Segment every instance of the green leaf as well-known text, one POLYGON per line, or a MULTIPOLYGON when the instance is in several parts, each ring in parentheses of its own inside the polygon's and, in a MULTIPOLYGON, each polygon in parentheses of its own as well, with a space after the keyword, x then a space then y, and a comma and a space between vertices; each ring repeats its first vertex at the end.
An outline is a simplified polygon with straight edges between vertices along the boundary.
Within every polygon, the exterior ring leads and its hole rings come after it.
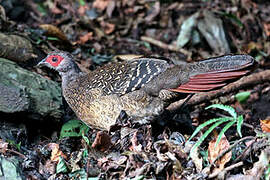
POLYGON ((78 137, 82 136, 82 133, 87 133, 89 129, 85 124, 78 120, 71 120, 69 121, 62 126, 60 133, 60 138, 69 137, 78 137))
POLYGON ((239 103, 245 103, 250 96, 251 92, 247 91, 245 92, 241 92, 236 94, 235 97, 239 103))
POLYGON ((228 17, 231 21, 235 22, 238 26, 243 27, 244 26, 240 19, 235 15, 234 14, 226 13, 221 13, 222 15, 228 17))
POLYGON ((87 136, 86 137, 84 133, 83 132, 82 137, 88 145, 89 146, 91 146, 90 142, 87 136))
POLYGON ((69 175, 70 179, 74 179, 85 180, 99 180, 99 178, 97 177, 88 177, 87 179, 87 174, 85 170, 84 169, 81 169, 74 171, 71 173, 69 173, 69 175))
POLYGON ((82 134, 86 134, 89 130, 89 127, 83 123, 81 123, 82 125, 80 127, 80 132, 81 136, 82 134))
POLYGON ((47 37, 47 40, 58 41, 60 40, 56 37, 47 37))
POLYGON ((11 145, 15 146, 17 149, 18 150, 20 151, 21 149, 21 142, 17 143, 13 140, 6 139, 7 142, 11 145))
POLYGON ((152 50, 150 43, 146 42, 143 42, 144 45, 147 49, 152 50))
POLYGON ((210 164, 208 158, 208 153, 209 155, 208 150, 202 151, 204 150, 200 151, 200 154, 203 159, 203 166, 205 167, 209 165, 210 164))
POLYGON ((68 170, 64 160, 60 155, 59 160, 59 161, 56 168, 56 173, 59 173, 64 172, 62 173, 68 172, 68 170))
POLYGON ((190 153, 192 153, 192 151, 198 147, 205 139, 216 127, 225 122, 230 120, 232 119, 226 118, 223 119, 218 121, 210 127, 194 145, 191 150, 190 153))
POLYGON ((16 147, 20 152, 21 148, 21 143, 20 141, 17 145, 16 143, 16 147))
POLYGON ((112 55, 106 55, 96 54, 93 56, 91 56, 92 61, 97 64, 100 65, 107 62, 111 61, 113 57, 112 55))
POLYGON ((243 123, 243 119, 244 121, 243 115, 239 116, 238 115, 237 122, 237 131, 240 137, 242 137, 241 130, 242 125, 243 123))
POLYGON ((225 132, 234 124, 236 123, 235 119, 234 121, 232 121, 226 124, 226 125, 221 131, 219 134, 219 135, 215 144, 215 148, 216 148, 220 141, 225 132))
POLYGON ((83 153, 83 157, 86 158, 87 158, 89 154, 87 149, 84 149, 83 153))
POLYGON ((81 124, 81 122, 77 120, 71 120, 69 121, 62 126, 60 134, 60 138, 67 137, 73 137, 80 136, 80 134, 74 130, 78 129, 76 128, 80 128, 81 124))
POLYGON ((36 42, 37 45, 38 43, 38 45, 42 42, 44 41, 40 39, 39 38, 36 42))
POLYGON ((265 174, 265 180, 269 179, 268 180, 270 179, 270 165, 269 163, 266 171, 265 174))
POLYGON ((84 6, 86 4, 84 0, 79 0, 79 2, 80 6, 84 6))
POLYGON ((214 108, 220 109, 226 111, 235 119, 237 118, 237 113, 236 113, 234 108, 233 107, 221 104, 215 104, 211 105, 205 108, 205 109, 214 108))
POLYGON ((47 11, 43 4, 41 3, 37 3, 37 9, 42 15, 43 16, 47 15, 47 11))
POLYGON ((209 120, 197 127, 191 136, 188 141, 189 141, 199 132, 201 132, 199 131, 208 125, 218 121, 224 121, 224 122, 228 120, 233 120, 229 117, 223 117, 219 118, 216 118, 209 120))

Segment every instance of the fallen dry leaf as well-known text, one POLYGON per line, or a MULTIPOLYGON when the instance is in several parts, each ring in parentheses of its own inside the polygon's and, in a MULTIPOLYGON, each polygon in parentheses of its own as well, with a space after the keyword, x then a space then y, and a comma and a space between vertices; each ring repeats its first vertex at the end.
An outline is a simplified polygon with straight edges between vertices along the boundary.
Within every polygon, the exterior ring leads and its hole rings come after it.
POLYGON ((63 13, 63 11, 57 7, 57 2, 55 1, 56 2, 50 1, 46 1, 44 4, 48 6, 50 10, 53 14, 59 14, 63 13))
POLYGON ((78 42, 77 43, 82 45, 86 43, 88 41, 93 39, 93 32, 88 32, 87 34, 80 36, 78 42))
POLYGON ((64 12, 55 6, 53 7, 55 8, 50 9, 53 14, 62 14, 64 12))
POLYGON ((267 36, 270 36, 270 23, 266 23, 262 24, 264 25, 264 30, 267 36))
MULTIPOLYGON (((219 135, 215 134, 214 137, 214 139, 209 142, 208 151, 208 159, 210 163, 212 163, 220 153, 230 147, 229 143, 225 135, 223 135, 219 143, 215 148, 217 137, 219 135)), ((218 172, 223 170, 226 163, 230 161, 232 154, 231 150, 230 152, 227 153, 222 157, 218 160, 216 162, 216 166, 213 171, 213 173, 218 171, 218 172)))
POLYGON ((270 148, 265 148, 267 149, 264 149, 261 153, 259 157, 259 160, 255 163, 254 164, 252 169, 246 171, 246 174, 254 177, 254 180, 259 180, 263 175, 266 169, 268 168, 270 160, 270 148))
POLYGON ((230 180, 254 180, 254 176, 239 174, 235 175, 232 175, 225 179, 230 180))
POLYGON ((43 164, 41 163, 39 167, 39 172, 42 174, 54 174, 56 170, 56 162, 53 161, 48 159, 49 160, 46 160, 45 164, 43 164))
POLYGON ((79 7, 78 10, 79 15, 81 16, 85 15, 86 10, 90 9, 89 8, 88 4, 86 4, 84 5, 79 7))
POLYGON ((61 40, 68 42, 68 40, 65 34, 57 27, 53 25, 49 24, 41 24, 39 27, 44 30, 46 31, 46 35, 49 36, 53 36, 59 38, 61 40))
POLYGON ((116 6, 116 2, 114 1, 109 1, 106 11, 107 14, 110 19, 112 16, 112 14, 116 6))
POLYGON ((203 164, 203 159, 199 156, 198 147, 196 147, 192 152, 191 150, 190 156, 192 160, 195 165, 197 171, 200 172, 202 171, 202 166, 203 168, 202 162, 203 164))
POLYGON ((6 153, 8 147, 8 143, 4 141, 1 139, 0 140, 0 152, 4 154, 6 153))
POLYGON ((93 7, 99 9, 103 11, 105 9, 106 9, 110 1, 111 0, 95 0, 94 4, 93 2, 93 7))
POLYGON ((270 117, 269 116, 264 120, 260 120, 260 125, 263 132, 270 132, 270 117))
POLYGON ((115 29, 115 24, 113 24, 102 21, 101 23, 101 27, 102 26, 105 33, 108 34, 112 33, 115 29))
POLYGON ((98 149, 98 150, 103 152, 105 151, 112 145, 110 136, 104 132, 103 131, 99 131, 97 134, 95 139, 92 145, 93 148, 98 149))
POLYGON ((249 140, 248 140, 244 142, 246 146, 250 146, 256 141, 253 139, 249 140))
POLYGON ((131 54, 124 54, 122 55, 115 55, 113 58, 114 61, 120 60, 121 61, 126 61, 134 59, 143 57, 143 55, 131 54))
POLYGON ((60 149, 59 144, 53 143, 49 143, 48 146, 48 148, 52 150, 51 155, 51 161, 58 162, 59 160, 59 158, 60 156, 66 159, 67 159, 67 157, 60 149))
POLYGON ((244 46, 243 51, 249 53, 254 50, 258 49, 262 49, 263 48, 261 44, 257 42, 249 42, 248 44, 244 46))
POLYGON ((137 136, 138 135, 138 131, 136 131, 133 135, 131 139, 131 142, 132 146, 130 148, 131 151, 140 152, 142 151, 142 144, 140 144, 140 143, 137 136))
POLYGON ((160 12, 160 2, 159 1, 155 2, 156 3, 152 6, 151 10, 151 13, 145 17, 145 20, 148 22, 153 21, 153 20, 160 12))

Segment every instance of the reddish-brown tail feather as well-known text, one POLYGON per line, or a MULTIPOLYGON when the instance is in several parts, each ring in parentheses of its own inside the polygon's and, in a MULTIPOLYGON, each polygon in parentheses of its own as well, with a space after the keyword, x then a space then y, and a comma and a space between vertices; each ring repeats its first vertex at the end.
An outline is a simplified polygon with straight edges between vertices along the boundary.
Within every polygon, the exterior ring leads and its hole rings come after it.
POLYGON ((235 79, 237 79, 241 77, 249 72, 249 70, 235 70, 237 71, 231 70, 233 71, 217 72, 208 72, 190 77, 189 81, 186 83, 179 86, 178 88, 174 89, 170 89, 171 91, 185 93, 196 93, 201 92, 208 91, 219 88, 226 85, 228 81, 235 79))

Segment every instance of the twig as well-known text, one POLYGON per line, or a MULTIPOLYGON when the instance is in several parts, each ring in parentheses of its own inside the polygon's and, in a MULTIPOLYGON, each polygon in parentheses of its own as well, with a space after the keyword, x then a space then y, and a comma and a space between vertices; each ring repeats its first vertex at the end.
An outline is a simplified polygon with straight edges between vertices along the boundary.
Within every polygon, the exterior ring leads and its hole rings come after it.
POLYGON ((187 59, 190 59, 191 55, 192 54, 188 51, 184 49, 180 48, 179 48, 176 46, 168 44, 165 43, 160 41, 147 36, 142 36, 141 39, 143 41, 145 41, 152 44, 164 49, 167 49, 171 51, 174 51, 182 53, 188 57, 187 59))
POLYGON ((217 176, 221 173, 226 173, 226 172, 231 170, 235 168, 243 165, 243 162, 239 162, 237 163, 232 165, 225 168, 220 172, 216 172, 209 175, 208 177, 209 179, 213 178, 217 176))
POLYGON ((251 125, 247 123, 243 123, 243 126, 247 127, 253 130, 255 129, 254 126, 251 125))
POLYGON ((190 99, 191 99, 194 94, 190 94, 190 96, 189 94, 187 98, 185 98, 185 100, 181 105, 179 109, 180 109, 180 111, 184 109, 184 108, 187 104, 190 99))
POLYGON ((247 153, 248 155, 247 151, 250 150, 253 145, 256 141, 254 139, 253 142, 246 147, 242 153, 241 151, 241 153, 233 162, 233 163, 238 162, 241 158, 243 161, 242 157, 244 156, 245 157, 247 153))
MULTIPOLYGON (((188 105, 195 105, 199 104, 203 102, 207 102, 211 100, 232 92, 234 92, 240 89, 246 88, 247 87, 256 85, 261 83, 268 82, 270 81, 270 70, 266 70, 264 71, 252 74, 241 79, 222 88, 222 89, 210 92, 200 93, 197 94, 192 97, 189 102, 188 105)), ((182 104, 184 101, 185 100, 180 100, 169 105, 169 107, 167 107, 168 110, 173 111, 179 109, 179 108, 182 104)))
POLYGON ((8 151, 15 154, 19 155, 21 158, 26 159, 26 158, 27 157, 19 152, 15 151, 11 149, 5 149, 8 151))
POLYGON ((216 161, 222 157, 227 153, 230 151, 237 145, 241 142, 247 140, 251 139, 255 139, 256 138, 252 136, 248 136, 246 137, 245 137, 237 141, 232 145, 228 148, 221 152, 214 160, 210 165, 210 169, 214 166, 216 161))
POLYGON ((86 179, 88 179, 89 168, 90 164, 90 157, 88 156, 87 160, 86 173, 86 179))

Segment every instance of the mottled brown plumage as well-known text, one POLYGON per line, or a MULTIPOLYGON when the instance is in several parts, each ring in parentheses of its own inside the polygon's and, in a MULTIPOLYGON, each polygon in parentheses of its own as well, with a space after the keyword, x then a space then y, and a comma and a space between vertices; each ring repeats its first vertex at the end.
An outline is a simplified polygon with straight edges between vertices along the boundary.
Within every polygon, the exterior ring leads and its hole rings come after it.
POLYGON ((251 56, 245 55, 231 55, 214 58, 195 63, 183 65, 170 65, 165 60, 154 58, 141 58, 108 64, 87 74, 82 73, 70 54, 65 52, 52 52, 38 65, 45 65, 58 71, 62 77, 62 86, 63 96, 79 118, 88 125, 102 129, 109 129, 119 115, 121 110, 126 111, 130 116, 137 117, 146 117, 153 118, 161 114, 168 103, 177 98, 180 93, 192 93, 211 90, 225 85, 228 80, 236 79, 242 76, 248 72, 247 68, 251 67, 255 61, 251 56))

